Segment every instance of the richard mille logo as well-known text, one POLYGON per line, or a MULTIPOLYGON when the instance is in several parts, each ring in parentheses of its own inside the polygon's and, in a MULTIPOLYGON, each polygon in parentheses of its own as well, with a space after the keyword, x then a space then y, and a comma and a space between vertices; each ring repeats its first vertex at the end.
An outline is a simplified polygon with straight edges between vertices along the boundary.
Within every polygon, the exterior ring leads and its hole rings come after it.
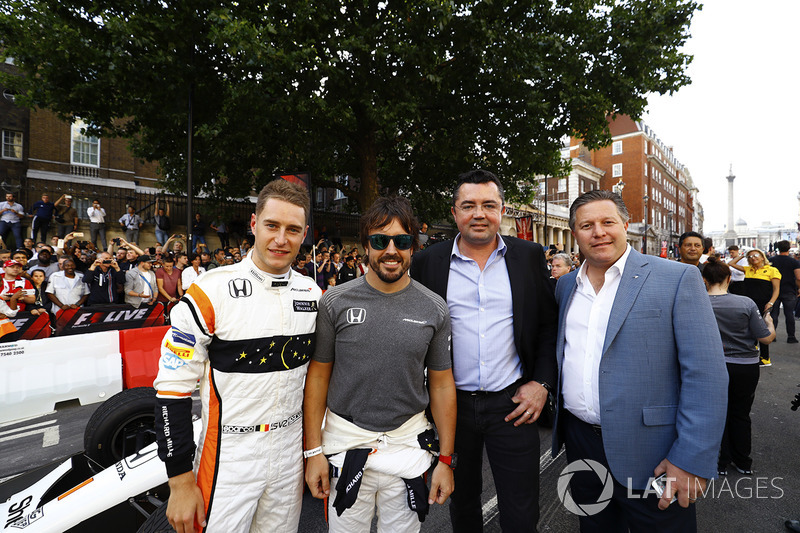
POLYGON ((364 323, 366 316, 366 310, 363 308, 351 308, 347 310, 347 322, 351 324, 360 324, 364 323))

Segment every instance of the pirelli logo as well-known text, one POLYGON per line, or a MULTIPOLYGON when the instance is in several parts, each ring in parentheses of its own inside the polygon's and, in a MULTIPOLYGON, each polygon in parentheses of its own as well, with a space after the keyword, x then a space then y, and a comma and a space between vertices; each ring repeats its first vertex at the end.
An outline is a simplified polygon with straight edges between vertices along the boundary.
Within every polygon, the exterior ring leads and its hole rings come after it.
POLYGON ((180 358, 184 360, 191 360, 193 356, 194 350, 193 348, 181 347, 172 344, 169 340, 165 340, 164 347, 171 352, 180 358))

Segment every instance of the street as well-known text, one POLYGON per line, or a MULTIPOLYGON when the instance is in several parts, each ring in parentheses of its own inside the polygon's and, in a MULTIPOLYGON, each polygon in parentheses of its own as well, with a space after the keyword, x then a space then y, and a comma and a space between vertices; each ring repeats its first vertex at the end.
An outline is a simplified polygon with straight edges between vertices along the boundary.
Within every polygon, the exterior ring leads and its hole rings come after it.
MULTIPOLYGON (((778 330, 778 337, 771 347, 773 366, 762 370, 753 411, 753 477, 746 477, 730 468, 728 477, 715 480, 697 506, 699 530, 710 532, 784 532, 783 521, 791 518, 800 519, 800 456, 792 450, 800 441, 800 413, 790 410, 790 403, 796 393, 800 392, 800 347, 786 343, 785 329, 781 320, 778 330)), ((37 418, 0 425, 0 481, 81 451, 83 447, 83 432, 86 422, 99 404, 80 406, 71 404, 62 406, 53 413, 37 418)), ((578 519, 565 509, 558 497, 556 487, 559 476, 567 464, 563 452, 555 460, 549 456, 551 430, 540 430, 541 446, 539 451, 541 467, 540 496, 541 517, 539 531, 558 533, 571 533, 578 530, 578 519)), ((322 502, 305 494, 300 531, 313 533, 326 531, 322 502)), ((500 531, 491 473, 486 459, 484 465, 484 529, 487 533, 500 531)), ((420 529, 424 532, 451 532, 447 507, 434 506, 420 529)))

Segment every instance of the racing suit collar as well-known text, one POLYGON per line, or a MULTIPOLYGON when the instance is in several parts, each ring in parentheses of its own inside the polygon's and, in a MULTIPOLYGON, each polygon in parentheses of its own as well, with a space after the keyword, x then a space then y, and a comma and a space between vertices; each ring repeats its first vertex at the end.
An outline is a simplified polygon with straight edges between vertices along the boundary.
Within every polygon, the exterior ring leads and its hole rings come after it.
POLYGON ((281 276, 275 276, 261 270, 257 267, 248 254, 240 264, 242 269, 254 280, 268 289, 273 289, 277 290, 286 289, 291 286, 296 275, 290 267, 289 272, 281 276))

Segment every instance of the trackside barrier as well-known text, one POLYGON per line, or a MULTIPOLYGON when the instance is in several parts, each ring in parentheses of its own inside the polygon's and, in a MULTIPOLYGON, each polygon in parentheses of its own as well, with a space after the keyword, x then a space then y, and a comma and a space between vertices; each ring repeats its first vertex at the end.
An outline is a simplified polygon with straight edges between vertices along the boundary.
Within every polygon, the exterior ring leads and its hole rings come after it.
POLYGON ((158 372, 158 366, 160 355, 160 348, 162 340, 170 326, 157 326, 147 328, 120 330, 119 334, 120 350, 122 354, 123 384, 124 388, 145 387, 152 387, 154 379, 158 372))
POLYGON ((44 414, 53 410, 57 402, 78 399, 82 405, 102 401, 122 390, 120 331, 107 331, 64 337, 54 337, 36 340, 24 340, 0 344, 0 423, 44 414))

